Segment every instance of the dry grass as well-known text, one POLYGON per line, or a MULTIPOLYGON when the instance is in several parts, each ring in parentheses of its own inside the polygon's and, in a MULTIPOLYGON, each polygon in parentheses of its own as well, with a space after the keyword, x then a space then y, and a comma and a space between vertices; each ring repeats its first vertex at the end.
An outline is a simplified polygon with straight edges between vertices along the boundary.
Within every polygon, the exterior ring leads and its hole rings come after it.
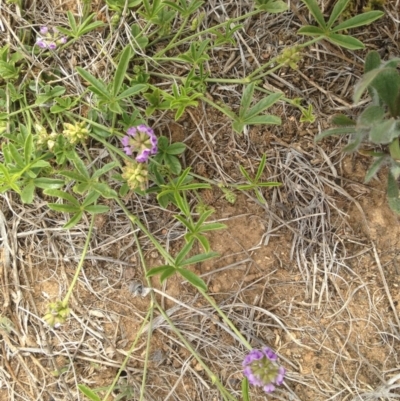
MULTIPOLYGON (((169 114, 159 115, 152 123, 159 132, 188 144, 184 162, 195 171, 225 184, 238 182, 238 163, 254 172, 263 152, 268 152, 268 173, 265 178, 282 182, 282 186, 264 193, 269 203, 263 207, 249 194, 240 196, 235 207, 229 206, 217 189, 204 200, 216 208, 216 219, 229 225, 228 233, 211 236, 211 245, 221 253, 222 259, 195 269, 209 285, 214 299, 254 347, 272 346, 288 371, 286 383, 269 399, 284 400, 342 401, 395 400, 400 398, 400 363, 398 355, 400 339, 398 277, 396 270, 398 228, 391 225, 381 238, 377 233, 373 213, 378 204, 385 209, 384 201, 366 208, 365 195, 379 200, 381 187, 376 181, 371 189, 362 185, 362 176, 350 176, 343 168, 343 160, 336 139, 319 146, 312 143, 314 134, 327 126, 327 119, 334 111, 351 108, 351 89, 361 73, 364 52, 351 53, 320 42, 305 55, 299 71, 288 70, 269 77, 263 84, 284 91, 287 97, 302 96, 316 108, 317 122, 311 125, 298 125, 298 113, 283 105, 276 107, 285 122, 283 127, 250 129, 242 138, 232 133, 229 121, 203 104, 175 124, 169 114)), ((98 217, 91 247, 71 303, 72 313, 67 325, 52 331, 42 319, 47 303, 64 295, 81 254, 89 223, 85 220, 68 232, 61 228, 67 217, 48 210, 44 199, 37 195, 34 205, 24 207, 13 193, 1 194, 0 233, 2 242, 0 310, 0 400, 83 400, 76 387, 80 382, 93 388, 110 385, 134 339, 150 304, 150 294, 136 284, 143 284, 143 272, 133 234, 138 235, 149 267, 162 262, 147 238, 134 228, 115 204, 108 215, 98 217)), ((139 400, 147 344, 150 337, 149 365, 145 395, 146 401, 189 400, 214 401, 223 399, 163 316, 157 315, 140 339, 113 396, 129 391, 125 400, 139 400)), ((154 295, 172 321, 234 396, 240 397, 241 363, 246 351, 229 327, 219 320, 215 311, 182 280, 175 278, 161 287, 154 281, 154 295)), ((294 33, 310 17, 300 2, 293 1, 290 12, 277 16, 261 16, 244 22, 231 49, 215 49, 208 67, 215 77, 242 78, 288 45, 303 40, 294 33)), ((26 53, 30 65, 25 77, 37 82, 56 65, 62 73, 51 82, 65 85, 69 94, 82 94, 84 87, 74 69, 78 64, 104 80, 111 73, 113 50, 126 43, 129 21, 122 19, 118 30, 109 35, 94 31, 63 52, 43 60, 26 53)), ((0 45, 9 44, 14 51, 22 49, 16 31, 21 28, 36 32, 42 24, 65 25, 65 7, 80 14, 82 3, 49 1, 27 2, 22 9, 0 0, 0 45)), ((174 252, 185 234, 170 212, 159 208, 153 197, 143 198, 133 195, 125 199, 127 207, 144 222, 169 252, 174 252)), ((377 48, 386 56, 399 56, 400 1, 387 1, 385 19, 357 33, 370 49, 377 48)), ((252 7, 249 1, 208 1, 204 26, 244 13, 252 7)), ((238 107, 242 89, 239 85, 217 85, 209 87, 209 95, 238 107)), ((97 167, 107 163, 107 153, 94 143, 89 150, 97 167)), ((110 16, 103 2, 95 2, 92 9, 108 20, 110 16)), ((178 71, 177 65, 161 66, 158 73, 178 71)), ((386 212, 383 226, 393 224, 396 218, 386 212)), ((80 112, 85 113, 93 100, 88 96, 80 112)), ((253 401, 267 398, 257 391, 251 393, 253 401)))

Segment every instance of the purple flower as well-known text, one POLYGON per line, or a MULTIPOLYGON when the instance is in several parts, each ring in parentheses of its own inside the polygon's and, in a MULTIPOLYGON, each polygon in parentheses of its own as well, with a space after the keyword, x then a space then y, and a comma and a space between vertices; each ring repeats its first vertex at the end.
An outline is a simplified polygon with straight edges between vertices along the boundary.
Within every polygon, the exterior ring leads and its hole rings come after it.
POLYGON ((267 346, 261 350, 254 349, 249 352, 244 359, 243 364, 243 373, 247 378, 250 384, 255 386, 262 387, 265 392, 269 393, 275 391, 275 385, 281 385, 283 382, 285 373, 285 369, 276 363, 278 358, 276 354, 269 348, 267 346))
POLYGON ((140 125, 136 127, 130 127, 127 131, 127 135, 122 138, 121 142, 124 148, 125 153, 130 156, 135 152, 137 153, 136 160, 137 162, 142 163, 146 162, 150 156, 156 154, 158 150, 157 145, 157 138, 154 133, 153 129, 145 125, 140 125))
POLYGON ((56 49, 58 45, 67 43, 67 38, 65 37, 61 37, 57 29, 55 28, 51 28, 50 30, 47 26, 42 26, 40 29, 38 37, 36 43, 36 45, 43 49, 47 49, 54 50, 56 49))
POLYGON ((47 48, 47 44, 41 39, 39 39, 36 43, 36 45, 43 49, 47 48))

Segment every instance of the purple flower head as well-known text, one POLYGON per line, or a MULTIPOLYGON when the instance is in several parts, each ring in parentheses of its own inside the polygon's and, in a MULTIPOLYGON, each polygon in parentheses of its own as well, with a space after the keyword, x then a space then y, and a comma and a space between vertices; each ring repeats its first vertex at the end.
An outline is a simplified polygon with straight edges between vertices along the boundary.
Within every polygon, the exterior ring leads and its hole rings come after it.
POLYGON ((285 373, 285 369, 277 364, 277 356, 270 348, 266 347, 261 350, 254 349, 249 352, 244 359, 243 364, 243 373, 247 378, 250 384, 255 386, 262 387, 265 392, 269 393, 275 391, 275 385, 281 385, 283 382, 285 373))
POLYGON ((158 150, 157 145, 157 138, 151 128, 145 125, 140 125, 136 127, 130 127, 127 131, 127 135, 122 138, 121 142, 127 155, 131 155, 135 152, 137 153, 136 160, 137 162, 142 163, 146 162, 150 156, 156 154, 158 150))
POLYGON ((37 46, 43 49, 47 48, 47 44, 41 39, 39 39, 36 43, 37 46))
POLYGON ((55 28, 50 29, 43 25, 40 29, 36 44, 39 48, 46 49, 55 50, 59 44, 65 44, 68 38, 60 36, 59 31, 55 28))

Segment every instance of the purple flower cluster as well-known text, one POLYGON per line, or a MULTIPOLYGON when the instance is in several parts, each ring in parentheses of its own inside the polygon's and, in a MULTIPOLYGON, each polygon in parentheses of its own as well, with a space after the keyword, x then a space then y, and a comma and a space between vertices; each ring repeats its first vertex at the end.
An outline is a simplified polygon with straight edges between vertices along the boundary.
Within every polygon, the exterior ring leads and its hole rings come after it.
POLYGON ((136 127, 130 127, 127 131, 127 135, 122 138, 121 142, 127 155, 132 155, 134 151, 138 153, 135 159, 138 163, 143 163, 147 161, 150 155, 156 154, 158 150, 157 145, 157 138, 154 133, 153 129, 145 125, 140 125, 136 127))
POLYGON ((65 37, 60 36, 57 29, 56 28, 52 28, 51 33, 48 27, 44 26, 43 25, 40 29, 40 34, 37 39, 36 44, 39 48, 46 49, 55 50, 58 44, 64 44, 67 42, 67 38, 65 37))
POLYGON ((285 373, 285 369, 277 364, 277 356, 270 348, 266 347, 261 350, 253 349, 245 358, 243 362, 244 371, 243 372, 251 385, 262 387, 265 392, 270 393, 275 390, 275 385, 281 385, 283 382, 285 373))

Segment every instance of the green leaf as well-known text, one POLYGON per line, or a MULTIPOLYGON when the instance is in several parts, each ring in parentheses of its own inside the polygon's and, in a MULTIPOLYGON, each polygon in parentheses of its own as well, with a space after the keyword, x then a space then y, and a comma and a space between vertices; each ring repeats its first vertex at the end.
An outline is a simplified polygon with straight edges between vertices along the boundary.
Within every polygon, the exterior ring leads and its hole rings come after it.
POLYGON ((250 401, 249 390, 249 383, 247 378, 245 377, 242 381, 242 395, 243 401, 250 401))
POLYGON ((69 213, 73 213, 80 212, 80 207, 75 206, 70 204, 64 204, 48 203, 48 205, 49 209, 60 212, 69 213))
POLYGON ((244 120, 247 121, 253 117, 257 116, 265 110, 270 107, 278 101, 283 95, 283 93, 275 93, 268 96, 260 101, 254 106, 249 110, 244 113, 243 116, 244 120))
POLYGON ((353 127, 342 127, 338 128, 333 128, 322 132, 315 137, 314 141, 316 142, 321 140, 326 137, 334 135, 341 135, 352 134, 356 132, 356 129, 353 127))
POLYGON ((324 30, 322 28, 314 26, 308 25, 305 26, 300 28, 297 32, 299 34, 311 36, 326 36, 326 34, 324 30))
POLYGON ((171 269, 171 268, 175 270, 176 269, 172 266, 168 265, 164 265, 160 266, 157 266, 159 267, 152 268, 146 273, 146 277, 149 278, 153 276, 157 275, 167 270, 171 269))
POLYGON ((397 182, 392 174, 392 173, 389 172, 388 179, 387 194, 389 198, 398 198, 399 196, 399 190, 397 182))
POLYGON ((379 54, 377 51, 373 50, 368 53, 365 60, 364 69, 364 73, 367 73, 372 70, 375 69, 379 68, 381 63, 381 59, 379 54))
POLYGON ((196 288, 202 291, 207 291, 207 286, 203 280, 194 273, 189 270, 181 268, 178 268, 177 271, 182 276, 190 283, 196 288))
POLYGON ((246 86, 243 92, 242 98, 241 101, 241 105, 239 115, 241 117, 243 117, 246 113, 250 106, 251 102, 252 102, 255 88, 255 83, 253 82, 246 86))
POLYGON ((186 256, 191 250, 194 244, 194 240, 192 240, 185 244, 184 246, 176 257, 175 262, 175 263, 178 267, 183 261, 183 260, 186 256))
POLYGON ((309 10, 310 12, 314 17, 317 22, 320 26, 322 28, 326 29, 326 24, 322 13, 316 1, 317 0, 302 0, 305 4, 309 10))
POLYGON ((364 137, 364 133, 362 132, 357 132, 353 137, 354 140, 347 145, 343 150, 344 153, 350 153, 356 151, 359 147, 364 137))
POLYGON ((101 401, 101 398, 93 391, 88 387, 84 385, 80 384, 78 384, 78 387, 81 392, 88 398, 93 401, 101 401))
POLYGON ((74 180, 78 182, 84 181, 85 183, 88 179, 88 177, 84 176, 83 176, 75 171, 71 171, 63 170, 61 171, 59 171, 58 174, 66 177, 72 180, 74 180))
POLYGON ((82 207, 86 209, 86 207, 96 202, 100 195, 99 193, 94 190, 92 190, 86 195, 85 199, 82 204, 82 207))
POLYGON ((169 267, 162 272, 160 276, 160 282, 162 283, 167 279, 176 273, 176 269, 173 267, 169 267))
POLYGON ((256 116, 246 119, 245 122, 248 125, 262 125, 267 124, 271 125, 272 124, 277 125, 281 125, 282 121, 280 117, 273 115, 258 115, 260 116, 256 116))
POLYGON ((181 164, 179 160, 176 156, 167 154, 164 157, 165 164, 170 168, 172 174, 177 175, 179 175, 181 171, 181 164))
POLYGON ((364 75, 359 82, 355 85, 353 99, 354 103, 358 103, 361 97, 361 96, 368 87, 377 76, 377 75, 381 73, 384 69, 374 69, 364 74, 364 75))
POLYGON ((32 157, 33 147, 33 137, 31 133, 29 133, 25 140, 24 147, 24 152, 25 164, 28 164, 32 157))
POLYGON ((377 158, 368 170, 365 177, 364 183, 368 183, 376 174, 383 165, 387 162, 388 158, 387 154, 377 158))
POLYGON ((109 207, 105 205, 91 205, 84 208, 85 211, 91 214, 98 214, 105 213, 109 211, 109 207))
POLYGON ((220 255, 216 252, 207 252, 209 253, 205 253, 196 255, 184 260, 183 262, 177 263, 178 264, 181 266, 187 266, 193 264, 201 263, 202 262, 219 256, 220 255))
POLYGON ((243 131, 246 124, 240 121, 233 121, 232 123, 232 127, 235 132, 239 134, 241 134, 243 131))
POLYGON ((73 159, 73 163, 75 167, 81 175, 87 179, 91 178, 90 177, 89 172, 88 174, 87 168, 83 161, 78 157, 76 157, 73 159))
POLYGON ((389 119, 377 124, 371 129, 369 136, 370 141, 376 144, 388 144, 392 142, 396 138, 400 136, 399 121, 392 118, 389 119))
POLYGON ((364 126, 369 127, 374 124, 381 122, 385 114, 385 110, 380 106, 370 105, 361 113, 358 119, 357 126, 364 126))
POLYGON ((357 123, 350 118, 344 115, 340 114, 333 116, 332 121, 332 122, 334 125, 345 126, 353 126, 357 123))
POLYGON ((356 50, 365 48, 364 44, 362 42, 355 38, 348 35, 342 35, 334 33, 329 35, 330 36, 325 38, 332 43, 347 49, 352 50, 356 50))
POLYGON ((34 197, 35 185, 33 181, 29 181, 27 185, 25 186, 21 192, 21 199, 23 203, 27 204, 31 204, 33 200, 34 197))
POLYGON ((92 179, 96 179, 100 177, 117 166, 118 166, 118 162, 111 162, 105 165, 101 168, 95 171, 96 172, 92 175, 92 179))
MULTIPOLYGON (((97 94, 105 100, 109 100, 111 98, 111 94, 109 93, 107 88, 103 83, 103 82, 97 79, 88 72, 82 68, 80 67, 76 67, 77 70, 79 74, 83 78, 87 81, 97 90, 97 94)), ((91 89, 92 90, 90 86, 89 89, 91 89)))
POLYGON ((38 177, 40 178, 35 178, 34 182, 36 187, 43 189, 55 189, 60 188, 65 184, 64 180, 44 177, 38 177))
POLYGON ((166 148, 166 153, 172 155, 177 155, 181 154, 186 150, 186 146, 185 144, 180 142, 176 142, 168 146, 167 150, 166 148))
POLYGON ((399 107, 399 101, 398 97, 400 92, 400 76, 397 70, 390 68, 386 68, 381 70, 379 74, 375 78, 370 85, 378 92, 379 97, 383 100, 388 107, 392 116, 397 116, 398 111, 399 107))
POLYGON ((116 191, 110 188, 107 184, 103 183, 94 183, 92 186, 94 190, 95 190, 101 194, 104 198, 109 199, 113 199, 117 198, 118 195, 116 191))
POLYGON ((49 167, 50 165, 50 163, 45 161, 46 160, 39 160, 31 164, 31 168, 38 168, 49 167))
POLYGON ((79 208, 80 206, 78 201, 73 196, 66 192, 60 190, 54 189, 48 189, 44 190, 44 192, 46 195, 54 197, 63 199, 74 205, 79 208))
POLYGON ((208 223, 202 226, 201 229, 202 232, 209 231, 224 229, 228 228, 226 227, 228 226, 222 223, 214 222, 216 223, 208 223))
POLYGON ((131 46, 127 45, 122 52, 121 55, 117 68, 115 72, 113 81, 112 90, 113 95, 116 96, 119 92, 122 85, 129 62, 130 59, 132 55, 131 46))
POLYGON ((336 32, 349 29, 358 27, 368 25, 380 18, 385 14, 381 11, 371 11, 369 12, 363 13, 355 16, 341 23, 334 27, 331 31, 336 32))
POLYGON ((83 214, 83 212, 80 212, 76 214, 62 227, 65 229, 70 229, 74 227, 81 219, 83 214))
POLYGON ((256 5, 258 9, 269 13, 280 13, 285 11, 288 9, 288 5, 284 2, 280 0, 256 0, 256 5))
MULTIPOLYGON (((200 234, 198 234, 195 236, 202 246, 204 250, 206 253, 210 252, 210 245, 208 240, 205 235, 200 234)), ((190 234, 191 233, 187 234, 190 235, 190 234)))
POLYGON ((124 91, 115 99, 120 100, 135 95, 140 92, 146 90, 146 89, 148 85, 144 84, 135 84, 135 85, 129 88, 124 91))
POLYGON ((332 11, 328 21, 327 24, 328 29, 330 29, 331 28, 333 24, 344 11, 346 8, 350 0, 338 0, 335 5, 332 11))
POLYGON ((14 144, 10 143, 8 146, 8 148, 11 154, 13 159, 18 167, 23 168, 25 167, 25 162, 20 153, 17 149, 14 144))
POLYGON ((69 26, 70 26, 72 31, 75 33, 77 32, 77 27, 75 19, 71 11, 67 11, 67 17, 69 22, 69 26))

